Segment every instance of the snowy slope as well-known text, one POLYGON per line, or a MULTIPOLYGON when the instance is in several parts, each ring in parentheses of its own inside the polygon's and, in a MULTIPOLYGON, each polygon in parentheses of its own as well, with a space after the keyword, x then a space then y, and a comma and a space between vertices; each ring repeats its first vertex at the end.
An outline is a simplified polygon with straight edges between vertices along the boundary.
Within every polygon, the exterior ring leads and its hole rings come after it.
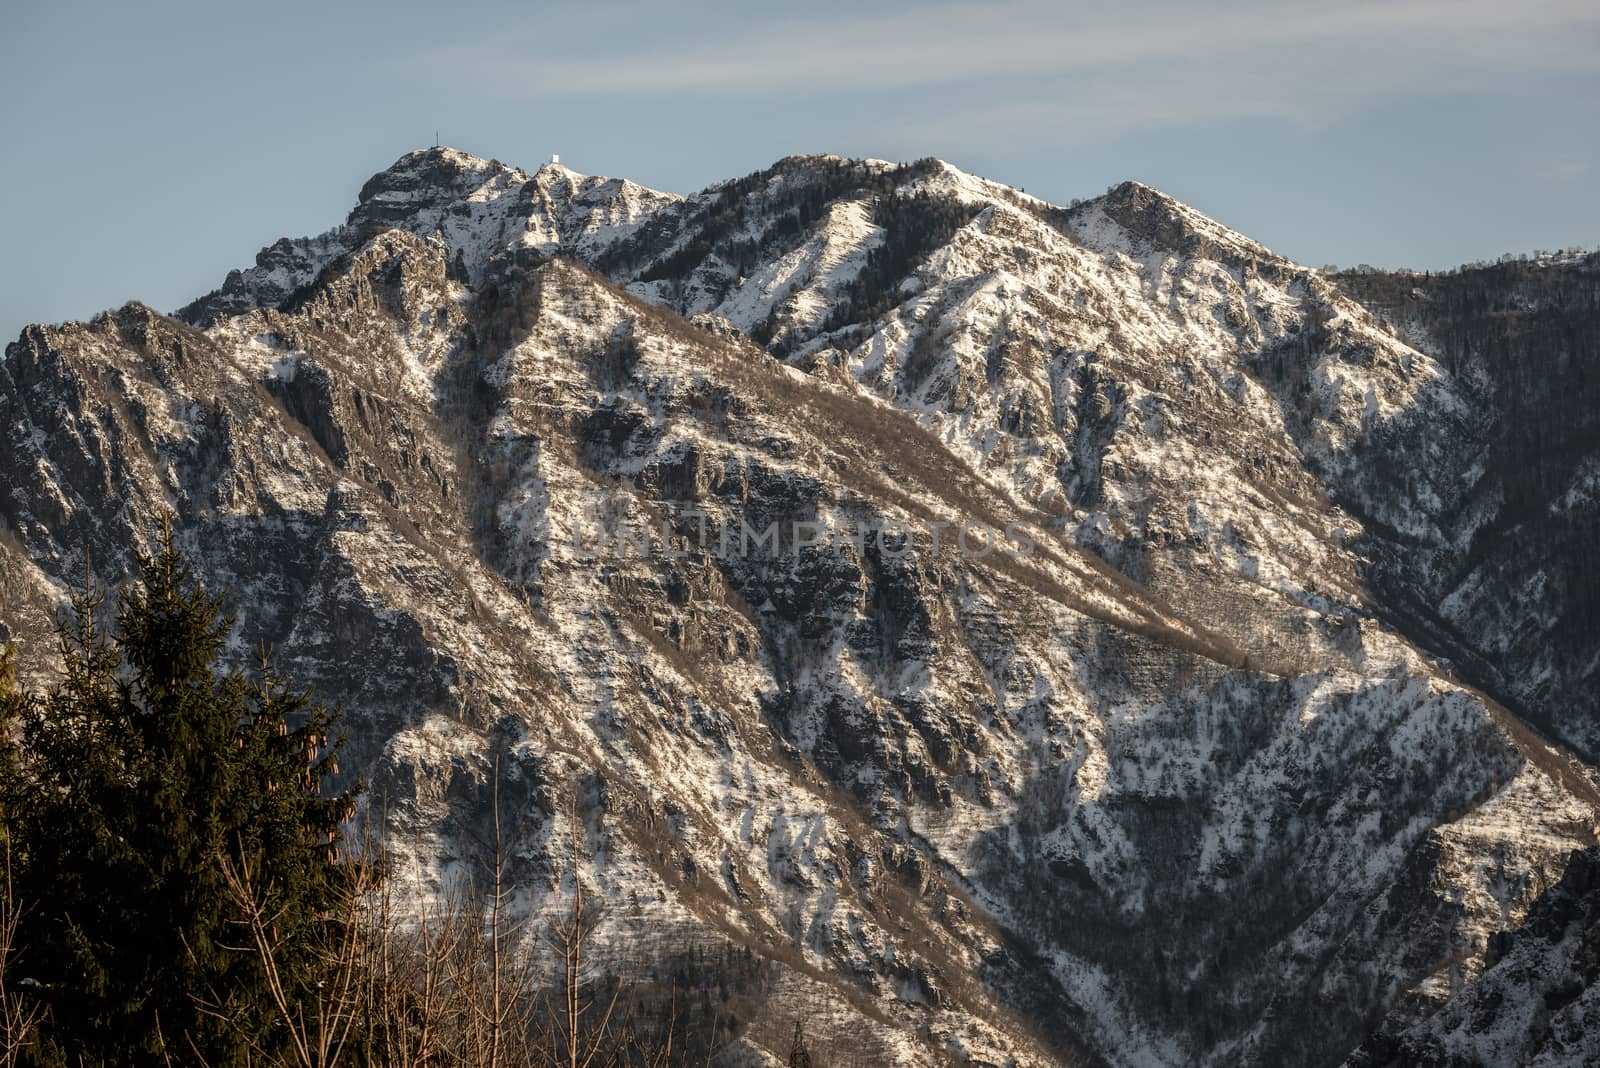
POLYGON ((1600 1026, 1600 851, 1590 849, 1573 856, 1562 879, 1538 898, 1522 928, 1499 938, 1490 946, 1489 966, 1480 979, 1433 1017, 1397 1032, 1380 1028, 1347 1063, 1353 1068, 1426 1064, 1452 1068, 1491 1064, 1513 1064, 1541 1068, 1581 1068, 1594 1063, 1593 1035, 1600 1026))
POLYGON ((1475 393, 1331 282, 1136 182, 1066 210, 930 160, 908 165, 801 156, 684 199, 548 165, 532 173, 436 148, 410 154, 368 182, 347 222, 320 237, 277 244, 173 319, 134 305, 83 324, 27 329, 0 372, 6 619, 36 673, 48 670, 46 622, 91 547, 97 569, 114 579, 159 509, 173 507, 206 575, 240 606, 239 654, 271 641, 287 671, 345 706, 357 758, 429 890, 480 870, 495 762, 529 908, 551 899, 572 804, 594 855, 586 875, 612 904, 612 940, 640 964, 688 944, 730 940, 780 964, 787 979, 766 1014, 824 1003, 856 1050, 885 1063, 1338 1064, 1380 1018, 1397 1031, 1423 1021, 1482 972, 1497 932, 1514 928, 1595 835, 1599 799, 1582 766, 1452 674, 1425 633, 1408 631, 1369 580, 1374 545, 1428 535, 1467 498, 1441 435, 1471 421, 1475 393), (965 544, 965 523, 1026 532, 1028 552, 965 544))

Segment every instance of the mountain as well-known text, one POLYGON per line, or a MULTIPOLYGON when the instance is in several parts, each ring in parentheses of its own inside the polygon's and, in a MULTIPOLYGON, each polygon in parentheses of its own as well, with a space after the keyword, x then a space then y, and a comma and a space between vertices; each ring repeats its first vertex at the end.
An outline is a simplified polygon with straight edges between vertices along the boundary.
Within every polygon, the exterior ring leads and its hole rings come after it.
POLYGON ((760 993, 729 1006, 747 1025, 728 1062, 776 1063, 796 1016, 823 1022, 835 1061, 880 1064, 1332 1065, 1373 1054, 1363 1043, 1443 1027, 1503 979, 1507 938, 1525 961, 1567 945, 1525 933, 1600 827, 1585 550, 1595 508, 1584 394, 1541 378, 1589 366, 1594 259, 1416 282, 1307 270, 1138 182, 1064 209, 933 160, 904 164, 804 156, 684 198, 551 165, 530 173, 439 147, 408 154, 367 183, 346 223, 314 238, 280 241, 173 317, 133 304, 85 323, 27 327, 0 368, 2 617, 34 679, 49 675, 51 618, 86 568, 114 582, 167 508, 206 580, 237 606, 236 656, 270 645, 281 670, 342 705, 372 814, 427 893, 483 870, 497 803, 528 909, 556 893, 571 832, 609 909, 609 953, 635 970, 731 945, 771 964, 760 993))
MULTIPOLYGON (((1600 624, 1600 579, 1586 560, 1600 536, 1600 380, 1600 253, 1485 265, 1440 275, 1357 273, 1341 276, 1338 283, 1376 313, 1390 330, 1440 359, 1470 407, 1466 424, 1441 423, 1433 408, 1418 413, 1417 434, 1441 442, 1434 454, 1443 467, 1441 483, 1455 491, 1433 503, 1423 526, 1391 534, 1374 558, 1377 581, 1394 611, 1432 647, 1449 654, 1460 670, 1594 762, 1600 755, 1600 661, 1593 639, 1600 624)), ((1393 462, 1401 462, 1419 443, 1389 445, 1393 462)))
POLYGON ((1593 1035, 1600 1018, 1600 891, 1600 851, 1590 849, 1574 856, 1561 880, 1534 903, 1520 929, 1497 937, 1491 944, 1481 978, 1437 1013, 1397 1033, 1381 1030, 1367 1040, 1351 1061, 1356 1068, 1426 1064, 1466 1068, 1481 1063, 1580 1067, 1593 1062, 1593 1035))

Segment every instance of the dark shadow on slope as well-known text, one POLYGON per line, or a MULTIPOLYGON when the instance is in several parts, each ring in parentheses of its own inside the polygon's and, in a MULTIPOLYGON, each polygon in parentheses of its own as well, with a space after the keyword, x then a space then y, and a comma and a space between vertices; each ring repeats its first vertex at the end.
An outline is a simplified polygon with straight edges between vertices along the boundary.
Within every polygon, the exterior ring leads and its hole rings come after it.
MULTIPOLYGON (((1222 673, 1194 688, 1179 686, 1178 657, 1108 631, 1101 639, 1097 709, 1107 725, 1105 748, 1111 781, 1098 796, 1084 788, 1076 764, 1044 759, 1021 793, 1018 821, 984 837, 976 848, 978 881, 1005 927, 1047 959, 1056 948, 1109 976, 1129 1017, 1175 1039, 1189 1062, 1273 1066, 1336 1065, 1404 988, 1436 970, 1453 952, 1452 903, 1437 882, 1439 844, 1425 829, 1468 812, 1515 775, 1521 761, 1484 718, 1459 736, 1437 732, 1405 758, 1392 751, 1391 736, 1409 717, 1386 722, 1383 710, 1399 698, 1398 681, 1374 682, 1336 698, 1308 727, 1299 720, 1304 687, 1294 681, 1222 673), (1358 868, 1380 850, 1396 849, 1395 873, 1365 885, 1358 868)), ((1101 1032, 1099 1041, 1114 1048, 1125 1038, 1101 1032)))
POLYGON ((1486 1063, 1589 1063, 1593 1053, 1594 1021, 1600 1009, 1600 848, 1573 852, 1562 879, 1539 896, 1519 929, 1498 934, 1491 942, 1484 973, 1428 1019, 1407 1027, 1408 1020, 1388 1021, 1347 1062, 1348 1068, 1473 1068, 1486 1063))

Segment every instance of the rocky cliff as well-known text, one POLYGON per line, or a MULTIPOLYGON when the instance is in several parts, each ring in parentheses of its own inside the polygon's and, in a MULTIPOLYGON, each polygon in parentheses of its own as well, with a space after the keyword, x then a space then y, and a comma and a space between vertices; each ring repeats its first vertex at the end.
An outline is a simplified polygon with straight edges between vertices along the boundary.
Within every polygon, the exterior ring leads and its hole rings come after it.
MULTIPOLYGON (((1475 475, 1544 452, 1484 423, 1521 393, 1474 373, 1450 334, 1368 289, 1301 267, 1137 182, 1067 210, 947 166, 800 156, 684 199, 550 165, 532 173, 437 148, 408 155, 367 183, 346 223, 316 238, 280 242, 173 317, 134 304, 85 323, 28 327, 0 368, 4 621, 37 679, 50 673, 49 622, 86 567, 115 582, 158 511, 172 509, 203 574, 237 606, 237 655, 269 643, 282 670, 342 705, 371 806, 427 892, 482 870, 496 795, 528 909, 557 894, 568 833, 585 840, 585 878, 609 901, 612 952, 636 967, 692 946, 747 946, 777 974, 735 1055, 760 1064, 800 1005, 869 1064, 1337 1065, 1367 1037, 1444 1020, 1595 834, 1600 800, 1585 764, 1529 727, 1591 747, 1593 647, 1561 584, 1580 556, 1589 501, 1551 468, 1541 496, 1581 516, 1516 526, 1475 475)), ((1573 301, 1542 289, 1514 343, 1526 350, 1573 301)), ((1596 461, 1575 435, 1570 473, 1596 461)))

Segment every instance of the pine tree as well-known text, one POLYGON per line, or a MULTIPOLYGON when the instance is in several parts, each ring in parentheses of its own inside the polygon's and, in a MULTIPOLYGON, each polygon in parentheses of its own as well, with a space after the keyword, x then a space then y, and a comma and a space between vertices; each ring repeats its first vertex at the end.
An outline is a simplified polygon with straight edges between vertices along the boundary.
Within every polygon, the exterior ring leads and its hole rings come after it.
POLYGON ((788 1060, 789 1068, 812 1068, 812 1057, 806 1044, 801 1023, 796 1019, 794 1028, 788 1060))
POLYGON ((21 728, 19 780, 6 808, 24 855, 17 888, 28 909, 20 938, 48 1011, 39 1063, 165 1064, 202 1058, 214 1068, 239 1063, 282 1040, 256 955, 241 950, 240 914, 223 875, 224 863, 249 865, 273 917, 284 958, 278 965, 293 989, 316 982, 317 956, 310 950, 319 927, 338 923, 345 867, 336 859, 340 822, 352 809, 353 793, 328 794, 339 745, 327 742, 334 717, 264 669, 253 680, 218 666, 233 620, 193 579, 165 521, 153 555, 137 554, 143 581, 119 596, 114 634, 98 626, 103 594, 88 580, 60 634, 64 681, 48 695, 25 695, 13 703, 21 728))

